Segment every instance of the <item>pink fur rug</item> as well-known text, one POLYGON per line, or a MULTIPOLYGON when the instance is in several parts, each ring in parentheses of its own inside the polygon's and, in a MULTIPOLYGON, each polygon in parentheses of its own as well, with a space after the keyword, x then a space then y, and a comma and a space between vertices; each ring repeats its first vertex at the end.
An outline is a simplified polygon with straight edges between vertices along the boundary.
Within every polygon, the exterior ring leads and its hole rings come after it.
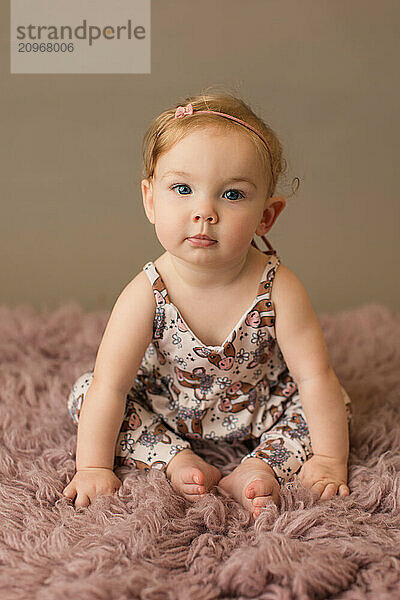
MULTIPOLYGON (((82 372, 93 367, 96 351, 109 315, 103 312, 85 314, 77 304, 68 304, 53 312, 38 312, 28 306, 0 307, 0 597, 4 600, 71 598, 88 600, 243 599, 387 599, 400 598, 400 422, 399 407, 400 377, 400 316, 382 305, 370 304, 334 315, 319 314, 336 373, 352 398, 354 415, 349 466, 350 497, 315 502, 298 482, 282 487, 282 506, 268 506, 254 524, 249 514, 233 500, 216 493, 193 505, 176 494, 161 472, 143 473, 123 467, 116 472, 124 484, 113 497, 98 498, 92 506, 78 509, 60 493, 74 474, 76 427, 67 414, 66 400, 73 382, 82 372)), ((247 449, 239 445, 222 447, 198 446, 196 450, 227 474, 247 449)))

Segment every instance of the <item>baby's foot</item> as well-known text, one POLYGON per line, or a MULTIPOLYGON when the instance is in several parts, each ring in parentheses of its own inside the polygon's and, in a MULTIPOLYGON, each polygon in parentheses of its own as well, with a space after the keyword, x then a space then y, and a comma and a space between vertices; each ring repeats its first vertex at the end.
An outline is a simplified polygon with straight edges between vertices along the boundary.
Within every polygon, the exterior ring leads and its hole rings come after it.
POLYGON ((167 464, 166 475, 170 481, 173 488, 184 496, 189 502, 194 502, 205 495, 212 487, 216 485, 221 478, 221 473, 218 468, 209 464, 189 449, 185 449, 176 454, 172 460, 167 464))
POLYGON ((251 457, 241 463, 229 474, 220 480, 218 486, 243 505, 246 509, 250 511, 255 519, 259 516, 262 507, 271 502, 279 506, 280 502, 280 487, 273 470, 266 462, 261 459, 251 457))

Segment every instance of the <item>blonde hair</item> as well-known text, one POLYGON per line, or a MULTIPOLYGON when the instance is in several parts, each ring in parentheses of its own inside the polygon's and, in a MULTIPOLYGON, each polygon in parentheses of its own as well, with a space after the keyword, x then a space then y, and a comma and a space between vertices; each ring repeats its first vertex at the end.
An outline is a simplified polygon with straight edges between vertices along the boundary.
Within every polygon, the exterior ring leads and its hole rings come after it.
MULTIPOLYGON (((147 179, 153 178, 157 160, 164 153, 169 151, 172 147, 189 133, 209 127, 217 128, 223 131, 237 131, 238 126, 253 142, 269 183, 268 197, 273 196, 278 182, 287 169, 287 162, 282 156, 282 146, 276 134, 271 127, 255 114, 243 100, 227 92, 221 93, 211 93, 188 97, 171 108, 166 110, 153 120, 145 134, 142 145, 143 167, 143 177, 147 179), (271 157, 265 145, 257 135, 242 125, 218 115, 199 113, 195 117, 174 119, 176 107, 192 103, 194 114, 199 110, 211 110, 229 114, 246 122, 259 131, 266 140, 270 149, 271 157)), ((292 179, 292 193, 296 192, 299 186, 299 177, 292 179), (293 185, 297 180, 297 186, 295 190, 293 185)))

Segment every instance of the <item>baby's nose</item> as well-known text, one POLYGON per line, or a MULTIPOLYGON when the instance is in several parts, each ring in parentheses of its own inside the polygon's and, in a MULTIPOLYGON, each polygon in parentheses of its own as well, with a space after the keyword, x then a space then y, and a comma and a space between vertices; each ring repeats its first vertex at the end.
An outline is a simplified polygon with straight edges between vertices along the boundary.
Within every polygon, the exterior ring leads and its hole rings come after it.
POLYGON ((216 218, 215 217, 211 215, 206 217, 204 217, 201 215, 196 215, 194 219, 196 222, 202 219, 206 221, 210 221, 210 222, 214 223, 216 222, 216 218))
POLYGON ((204 203, 204 206, 198 206, 194 212, 193 217, 193 221, 197 222, 202 220, 207 221, 214 223, 218 221, 218 216, 216 212, 211 203, 204 203))

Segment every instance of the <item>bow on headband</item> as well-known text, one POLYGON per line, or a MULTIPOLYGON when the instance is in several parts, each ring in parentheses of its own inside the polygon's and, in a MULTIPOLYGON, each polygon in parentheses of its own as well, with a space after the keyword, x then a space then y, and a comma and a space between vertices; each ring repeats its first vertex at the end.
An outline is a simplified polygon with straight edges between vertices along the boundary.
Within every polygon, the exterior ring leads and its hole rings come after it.
POLYGON ((192 115, 193 113, 193 107, 191 103, 190 103, 185 106, 186 107, 180 106, 178 107, 175 112, 175 117, 173 118, 180 118, 186 115, 192 115))

